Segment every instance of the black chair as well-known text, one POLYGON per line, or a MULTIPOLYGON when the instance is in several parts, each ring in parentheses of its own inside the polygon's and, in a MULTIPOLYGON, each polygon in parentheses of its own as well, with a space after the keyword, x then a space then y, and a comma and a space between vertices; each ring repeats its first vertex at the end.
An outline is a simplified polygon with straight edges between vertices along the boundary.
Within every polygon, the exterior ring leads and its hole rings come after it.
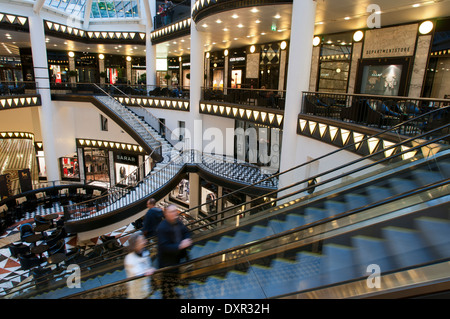
POLYGON ((52 278, 52 270, 48 268, 41 268, 37 267, 30 270, 30 274, 32 275, 35 282, 36 287, 39 288, 45 288, 49 286, 50 281, 52 278))
POLYGON ((36 255, 32 254, 27 254, 25 255, 21 255, 19 256, 19 260, 21 267, 23 270, 27 270, 40 265, 42 261, 36 255))
POLYGON ((48 244, 50 248, 49 248, 48 252, 49 256, 54 255, 59 253, 63 253, 66 254, 66 250, 65 243, 64 239, 61 239, 52 245, 50 245, 48 244))
POLYGON ((51 221, 45 220, 42 216, 38 215, 35 215, 34 219, 36 226, 39 225, 45 225, 43 224, 48 225, 46 224, 51 225, 51 221))
POLYGON ((59 228, 55 230, 47 237, 46 242, 46 244, 50 247, 54 246, 56 243, 65 238, 66 234, 65 230, 63 228, 59 228))
POLYGON ((22 240, 26 237, 34 234, 33 228, 31 224, 27 223, 20 225, 19 231, 21 240, 22 240))
POLYGON ((19 243, 17 244, 13 243, 9 245, 9 249, 12 257, 17 258, 21 255, 26 255, 30 253, 30 249, 28 245, 24 245, 23 243, 19 243))

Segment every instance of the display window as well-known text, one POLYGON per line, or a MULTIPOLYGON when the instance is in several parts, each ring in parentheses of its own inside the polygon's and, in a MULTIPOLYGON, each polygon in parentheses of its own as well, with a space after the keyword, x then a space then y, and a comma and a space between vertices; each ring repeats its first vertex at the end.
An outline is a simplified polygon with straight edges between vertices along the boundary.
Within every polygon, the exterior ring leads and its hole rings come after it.
POLYGON ((95 181, 108 182, 110 181, 109 174, 109 166, 108 151, 104 149, 92 148, 84 148, 85 170, 85 174, 87 182, 95 181))
POLYGON ((114 163, 116 183, 123 185, 135 185, 139 179, 138 168, 138 158, 136 155, 124 153, 114 152, 114 163))
POLYGON ((60 158, 61 175, 63 180, 74 180, 72 179, 79 180, 80 177, 79 172, 78 158, 73 156, 68 156, 60 158))

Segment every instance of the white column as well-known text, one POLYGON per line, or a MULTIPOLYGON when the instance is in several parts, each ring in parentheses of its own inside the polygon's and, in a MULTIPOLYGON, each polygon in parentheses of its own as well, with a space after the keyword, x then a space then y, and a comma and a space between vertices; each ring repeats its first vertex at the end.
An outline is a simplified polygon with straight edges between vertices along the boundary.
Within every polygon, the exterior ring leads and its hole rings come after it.
POLYGON ((149 1, 144 1, 144 5, 145 11, 147 17, 146 22, 146 78, 147 92, 153 89, 156 84, 156 46, 152 45, 151 38, 151 33, 153 28, 153 24, 152 22, 156 13, 156 0, 147 0, 149 1))
MULTIPOLYGON (((310 0, 294 1, 292 7, 291 37, 289 47, 289 56, 287 80, 286 93, 286 99, 284 117, 282 145, 280 168, 281 172, 300 164, 296 162, 297 148, 297 123, 302 101, 302 91, 308 91, 309 87, 312 54, 316 7, 316 1, 310 0)), ((300 176, 288 173, 280 176, 279 187, 287 186, 299 180, 300 176)))
POLYGON ((46 45, 45 38, 45 34, 43 20, 39 15, 34 14, 29 17, 30 41, 31 45, 34 71, 35 81, 38 89, 37 90, 41 97, 40 118, 40 123, 42 135, 45 161, 48 181, 57 181, 61 179, 60 177, 58 161, 56 153, 55 140, 58 134, 55 133, 53 116, 55 109, 51 98, 46 45))
MULTIPOLYGON (((204 60, 203 41, 201 33, 197 31, 194 21, 191 21, 190 58, 190 108, 189 119, 186 123, 186 128, 190 135, 190 143, 192 149, 201 152, 203 145, 203 140, 202 117, 200 113, 199 102, 201 98, 201 88, 203 84, 204 76, 204 60)), ((191 0, 191 5, 195 5, 195 0, 191 0)), ((198 157, 195 161, 199 161, 198 157)))
MULTIPOLYGON (((200 179, 198 174, 194 173, 190 173, 189 176, 189 208, 191 209, 200 205, 200 179)), ((198 210, 190 211, 190 215, 195 218, 199 217, 198 216, 198 210)))

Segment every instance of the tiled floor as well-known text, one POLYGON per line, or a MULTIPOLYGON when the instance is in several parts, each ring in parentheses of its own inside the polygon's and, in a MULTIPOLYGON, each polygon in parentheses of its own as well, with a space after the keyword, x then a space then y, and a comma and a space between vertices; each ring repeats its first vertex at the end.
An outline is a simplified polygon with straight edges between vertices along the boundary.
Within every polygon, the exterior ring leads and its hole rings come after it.
MULTIPOLYGON (((14 287, 28 278, 29 270, 22 270, 18 259, 11 256, 8 246, 11 243, 20 242, 20 238, 19 229, 21 224, 28 223, 34 224, 34 214, 30 214, 23 220, 10 227, 0 238, 0 296, 5 294, 5 290, 7 290, 14 287)), ((77 236, 66 237, 66 251, 77 246, 86 250, 102 242, 100 238, 93 238, 88 241, 78 242, 77 236)), ((135 230, 134 226, 130 224, 105 235, 113 236, 119 239, 120 243, 125 246, 127 245, 128 234, 129 234, 135 230)), ((47 212, 41 211, 37 213, 39 214, 53 213, 56 212, 62 216, 63 212, 57 212, 54 208, 47 212)))

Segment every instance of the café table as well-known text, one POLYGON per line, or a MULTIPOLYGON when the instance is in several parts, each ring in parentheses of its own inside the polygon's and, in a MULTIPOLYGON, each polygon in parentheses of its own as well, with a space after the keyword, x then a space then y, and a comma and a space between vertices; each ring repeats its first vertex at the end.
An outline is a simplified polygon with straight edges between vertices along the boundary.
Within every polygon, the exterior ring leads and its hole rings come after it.
POLYGON ((60 269, 59 264, 67 259, 67 258, 66 254, 62 253, 56 253, 58 254, 50 255, 47 259, 48 266, 53 264, 57 266, 55 267, 58 269, 60 269))
POLYGON ((43 219, 47 221, 51 221, 51 225, 53 228, 54 224, 54 220, 58 218, 59 216, 59 214, 55 213, 51 213, 53 214, 50 214, 42 216, 42 220, 43 219))
POLYGON ((32 247, 31 249, 31 253, 35 254, 39 254, 40 258, 42 258, 42 254, 48 250, 49 248, 50 247, 46 244, 40 244, 40 245, 32 247))
POLYGON ((34 234, 27 236, 22 240, 33 245, 36 245, 36 242, 42 240, 43 238, 42 234, 34 234))
POLYGON ((35 232, 39 232, 40 233, 45 237, 45 233, 44 232, 49 229, 50 229, 51 225, 49 224, 38 224, 40 225, 36 225, 33 229, 35 232))

